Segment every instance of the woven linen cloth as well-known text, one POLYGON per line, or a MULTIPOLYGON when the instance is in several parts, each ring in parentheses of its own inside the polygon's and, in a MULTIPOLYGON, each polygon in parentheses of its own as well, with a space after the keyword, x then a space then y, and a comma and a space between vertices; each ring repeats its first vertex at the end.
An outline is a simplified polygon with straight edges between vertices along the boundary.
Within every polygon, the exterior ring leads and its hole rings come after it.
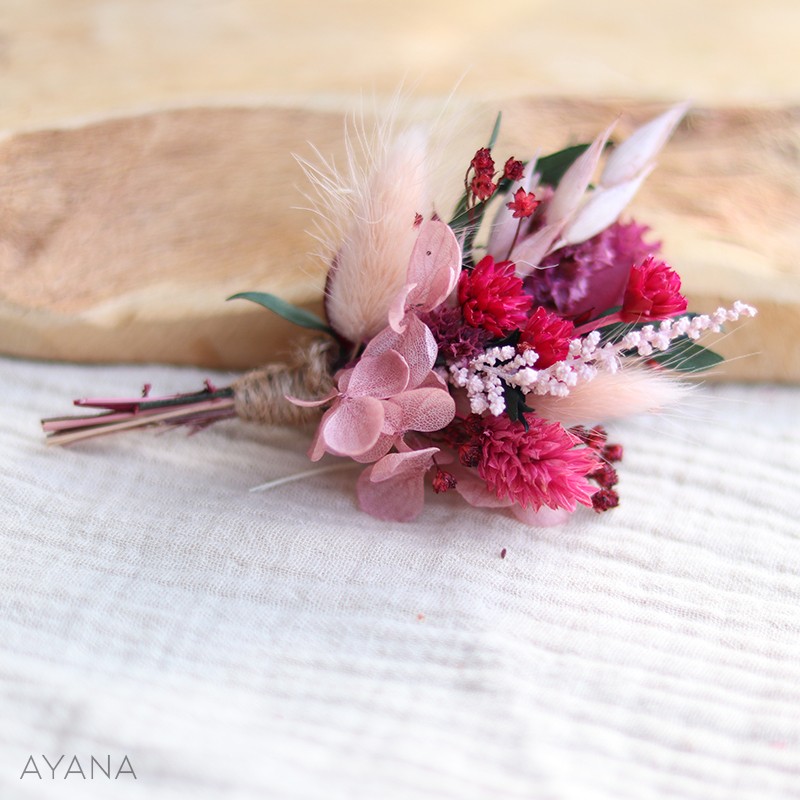
POLYGON ((224 422, 190 438, 181 431, 131 433, 66 448, 45 447, 38 418, 69 412, 73 396, 134 394, 148 380, 157 394, 195 389, 207 375, 222 386, 231 376, 157 366, 95 367, 34 363, 0 359, 0 527, 0 798, 247 799, 556 798, 618 800, 800 797, 800 389, 771 386, 702 386, 682 411, 610 425, 611 439, 624 443, 620 508, 604 515, 581 511, 563 528, 530 529, 501 512, 470 508, 453 495, 429 496, 422 517, 408 524, 379 522, 357 511, 354 498, 355 469, 312 476, 262 493, 247 492, 259 483, 307 470, 309 433, 224 422), (91 757, 112 763, 112 778, 88 771, 91 757), (32 754, 42 774, 21 777, 32 754), (87 777, 64 772, 76 756, 87 777), (114 775, 125 756, 136 775, 114 775), (42 756, 53 763, 65 756, 52 778, 42 756))

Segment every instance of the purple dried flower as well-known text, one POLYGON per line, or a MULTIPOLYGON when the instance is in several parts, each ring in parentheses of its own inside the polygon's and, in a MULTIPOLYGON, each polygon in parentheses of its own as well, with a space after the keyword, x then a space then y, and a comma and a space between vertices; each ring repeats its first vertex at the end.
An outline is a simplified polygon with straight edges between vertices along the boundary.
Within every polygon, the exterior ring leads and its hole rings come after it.
POLYGON ((464 321, 460 307, 449 308, 442 305, 427 314, 421 316, 422 321, 429 327, 439 348, 439 354, 449 362, 473 358, 483 352, 487 343, 493 337, 488 331, 470 326, 464 321))
POLYGON ((534 294, 535 303, 564 316, 576 318, 590 311, 593 317, 610 308, 621 305, 631 267, 650 255, 659 251, 662 243, 646 243, 643 238, 650 228, 632 221, 626 224, 615 223, 587 241, 562 248, 545 257, 540 267, 525 280, 526 289, 534 294))

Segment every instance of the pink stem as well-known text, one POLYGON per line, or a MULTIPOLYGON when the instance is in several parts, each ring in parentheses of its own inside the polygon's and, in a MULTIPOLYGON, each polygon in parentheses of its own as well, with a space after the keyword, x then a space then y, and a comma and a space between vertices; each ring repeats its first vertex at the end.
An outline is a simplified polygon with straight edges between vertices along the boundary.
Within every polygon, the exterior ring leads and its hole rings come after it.
POLYGON ((593 331, 601 327, 618 322, 622 322, 621 313, 617 312, 589 322, 575 329, 573 333, 574 336, 580 336, 593 331))
POLYGON ((233 408, 234 404, 233 398, 223 398, 172 408, 168 411, 153 413, 138 413, 127 415, 127 419, 117 422, 103 423, 104 415, 100 415, 94 419, 101 421, 96 425, 72 432, 54 433, 46 439, 48 444, 67 444, 84 439, 160 422, 179 422, 181 417, 194 420, 204 412, 213 412, 215 417, 219 411, 233 408))

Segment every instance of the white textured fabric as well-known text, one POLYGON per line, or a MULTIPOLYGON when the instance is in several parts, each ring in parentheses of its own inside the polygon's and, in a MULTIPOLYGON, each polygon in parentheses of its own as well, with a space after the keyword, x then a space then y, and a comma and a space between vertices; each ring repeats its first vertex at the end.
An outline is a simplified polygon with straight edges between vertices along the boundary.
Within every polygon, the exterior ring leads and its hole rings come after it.
POLYGON ((0 797, 4 798, 251 798, 392 800, 402 798, 758 799, 800 797, 800 427, 800 389, 763 386, 702 388, 682 421, 671 416, 634 420, 611 428, 627 452, 621 467, 622 507, 606 515, 578 514, 567 527, 533 530, 498 512, 470 509, 455 497, 430 495, 422 518, 410 524, 384 524, 356 512, 352 488, 357 472, 329 473, 254 495, 248 487, 307 468, 308 434, 225 422, 191 438, 179 432, 127 434, 61 450, 44 447, 38 418, 68 412, 72 396, 135 393, 146 379, 160 392, 195 389, 206 373, 161 367, 81 367, 0 360, 3 390, 0 429, 2 524, 0 578, 0 797), (63 778, 66 761, 108 755, 115 767, 126 754, 138 778, 63 778), (30 754, 67 757, 53 779, 20 776, 30 754))

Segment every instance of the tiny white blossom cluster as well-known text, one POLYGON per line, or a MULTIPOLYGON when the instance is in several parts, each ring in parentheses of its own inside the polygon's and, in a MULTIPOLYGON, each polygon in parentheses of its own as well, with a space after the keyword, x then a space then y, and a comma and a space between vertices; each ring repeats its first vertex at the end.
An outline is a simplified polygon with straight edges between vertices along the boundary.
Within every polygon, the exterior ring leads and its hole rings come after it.
POLYGON ((719 332, 724 323, 736 321, 742 317, 753 317, 758 312, 751 306, 737 300, 730 309, 720 308, 710 315, 684 316, 629 331, 619 341, 602 344, 600 331, 593 331, 570 342, 567 358, 544 369, 534 368, 539 356, 532 348, 519 353, 514 346, 493 347, 467 362, 450 365, 449 378, 452 385, 466 389, 472 412, 478 414, 488 411, 496 417, 505 411, 504 386, 519 388, 523 394, 548 395, 563 397, 568 395, 572 387, 592 380, 602 370, 615 374, 621 367, 621 355, 634 350, 643 357, 668 350, 674 340, 684 336, 696 341, 705 331, 719 332))

